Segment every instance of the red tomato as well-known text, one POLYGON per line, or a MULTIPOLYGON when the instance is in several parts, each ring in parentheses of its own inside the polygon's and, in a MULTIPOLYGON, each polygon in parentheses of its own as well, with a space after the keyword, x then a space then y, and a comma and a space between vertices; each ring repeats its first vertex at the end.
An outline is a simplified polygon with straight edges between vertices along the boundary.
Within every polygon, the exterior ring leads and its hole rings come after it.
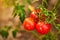
POLYGON ((25 19, 23 24, 25 29, 28 30, 33 30, 35 26, 34 20, 30 18, 27 18, 25 19))
POLYGON ((40 20, 39 19, 37 15, 38 12, 39 14, 40 10, 36 10, 32 11, 32 13, 30 14, 30 18, 32 18, 36 21, 40 20))
POLYGON ((47 23, 46 25, 44 22, 38 22, 36 26, 36 31, 41 34, 47 34, 50 30, 51 26, 52 25, 47 23))

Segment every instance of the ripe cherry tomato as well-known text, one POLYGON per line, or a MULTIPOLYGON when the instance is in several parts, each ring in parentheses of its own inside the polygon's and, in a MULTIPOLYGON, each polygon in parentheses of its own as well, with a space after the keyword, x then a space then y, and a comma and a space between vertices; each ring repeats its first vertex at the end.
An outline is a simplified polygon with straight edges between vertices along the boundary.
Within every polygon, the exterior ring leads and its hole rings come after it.
POLYGON ((32 13, 30 15, 30 17, 34 19, 36 21, 40 20, 39 19, 37 15, 38 13, 39 15, 40 10, 36 10, 32 11, 32 13))
POLYGON ((25 19, 23 24, 25 29, 28 30, 33 30, 35 26, 34 20, 30 18, 27 18, 25 19))
POLYGON ((52 24, 46 23, 46 24, 43 22, 38 22, 36 26, 36 31, 40 34, 46 34, 50 31, 51 25, 52 24))

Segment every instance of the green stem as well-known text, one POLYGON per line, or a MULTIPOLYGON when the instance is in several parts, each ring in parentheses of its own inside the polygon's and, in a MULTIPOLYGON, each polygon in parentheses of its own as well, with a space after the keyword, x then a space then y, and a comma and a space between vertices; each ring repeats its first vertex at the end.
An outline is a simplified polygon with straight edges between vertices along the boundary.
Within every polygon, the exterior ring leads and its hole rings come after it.
POLYGON ((40 40, 40 38, 38 34, 36 32, 32 31, 31 32, 34 36, 38 38, 38 40, 40 40))
POLYGON ((54 21, 53 24, 58 31, 60 30, 58 26, 54 21))
POLYGON ((43 2, 45 2, 48 7, 48 4, 46 0, 43 2))
POLYGON ((52 8, 52 12, 56 12, 57 9, 60 3, 60 0, 58 0, 53 9, 52 8))
MULTIPOLYGON (((40 40, 40 38, 37 33, 33 31, 28 31, 30 32, 37 38, 39 39, 37 40, 40 40)), ((22 29, 19 30, 21 31, 25 31, 26 33, 26 30, 22 29)))
POLYGON ((47 0, 43 0, 44 4, 45 2, 48 7, 48 5, 47 0))
POLYGON ((42 0, 42 7, 43 7, 47 8, 48 4, 47 0, 42 0))

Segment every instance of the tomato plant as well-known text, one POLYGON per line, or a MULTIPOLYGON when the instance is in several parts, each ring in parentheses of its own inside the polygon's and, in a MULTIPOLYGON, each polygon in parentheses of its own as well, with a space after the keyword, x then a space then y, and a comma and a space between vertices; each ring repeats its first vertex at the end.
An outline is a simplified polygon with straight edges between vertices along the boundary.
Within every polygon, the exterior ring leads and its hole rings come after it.
MULTIPOLYGON (((45 37, 43 37, 43 40, 55 40, 55 37, 54 36, 56 35, 53 36, 51 33, 51 32, 54 34, 53 32, 52 32, 51 27, 55 27, 58 30, 58 33, 60 33, 60 24, 57 24, 57 23, 56 24, 54 20, 56 20, 57 19, 56 12, 57 12, 58 7, 60 5, 60 0, 57 1, 57 3, 55 5, 52 10, 48 10, 49 3, 48 3, 49 0, 42 0, 41 4, 38 5, 37 7, 34 8, 34 7, 30 8, 29 6, 32 6, 32 3, 31 0, 25 0, 25 1, 22 1, 22 0, 16 0, 17 2, 15 3, 15 1, 13 0, 13 2, 14 4, 13 5, 14 8, 13 8, 14 10, 13 10, 13 16, 15 18, 17 16, 18 16, 20 21, 19 23, 21 22, 23 25, 24 28, 23 30, 25 29, 25 30, 28 30, 28 31, 33 31, 33 32, 36 37, 38 35, 39 40, 42 40, 40 38, 41 35, 39 35, 35 31, 34 29, 36 29, 36 31, 40 34, 42 34, 42 35, 46 35, 45 37), (28 18, 26 18, 27 15, 25 14, 28 13, 26 12, 26 8, 25 7, 26 5, 27 4, 27 9, 32 9, 32 10, 30 10, 31 11, 30 16, 28 18), (22 2, 22 4, 20 4, 20 1, 22 2), (33 10, 33 8, 35 9, 33 10), (51 26, 52 24, 53 26, 51 26), (50 32, 51 29, 51 32, 50 32), (54 39, 53 38, 54 37, 54 39), (27 3, 28 3, 28 4, 27 3)), ((10 29, 10 27, 9 28, 8 27, 0 30, 0 33, 2 37, 7 38, 9 34, 8 34, 8 31, 10 29)), ((15 39, 17 31, 19 30, 20 28, 18 29, 16 28, 17 29, 12 31, 12 34, 15 39)), ((6 2, 9 2, 9 0, 7 0, 6 2)), ((37 0, 35 0, 33 2, 37 1, 38 2, 37 0)), ((20 24, 19 24, 19 27, 20 27, 20 24)), ((33 3, 34 4, 34 3, 33 3)), ((29 11, 29 10, 28 10, 29 11)))

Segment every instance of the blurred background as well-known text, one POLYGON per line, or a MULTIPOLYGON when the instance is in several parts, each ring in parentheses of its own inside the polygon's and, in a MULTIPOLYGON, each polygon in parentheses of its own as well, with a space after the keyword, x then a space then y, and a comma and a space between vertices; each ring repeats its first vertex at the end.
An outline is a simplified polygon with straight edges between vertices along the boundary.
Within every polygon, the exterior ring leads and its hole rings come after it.
MULTIPOLYGON (((23 31, 18 31, 16 37, 17 38, 13 38, 12 34, 12 30, 14 30, 18 25, 18 27, 23 29, 23 24, 20 22, 19 17, 20 16, 16 16, 15 19, 12 14, 14 9, 14 4, 18 2, 22 5, 22 4, 25 5, 25 9, 26 13, 27 16, 25 17, 28 17, 30 13, 28 10, 29 4, 25 2, 27 1, 25 0, 0 0, 0 28, 4 28, 6 26, 11 26, 12 28, 13 29, 9 30, 9 35, 7 39, 3 38, 0 34, 0 40, 37 40, 39 39, 30 32, 25 31, 21 30, 23 31)), ((60 40, 60 33, 57 32, 60 32, 60 31, 56 31, 58 30, 54 27, 51 28, 52 32, 51 30, 52 34, 51 35, 53 34, 54 35, 50 37, 53 37, 50 39, 46 39, 49 40, 60 40), (54 36, 55 39, 53 39, 54 36)), ((47 9, 50 11, 51 9, 52 11, 52 9, 57 1, 58 0, 48 0, 48 2, 49 4, 47 9)), ((33 6, 34 8, 38 7, 36 6, 42 3, 42 0, 30 0, 32 4, 30 5, 33 6)), ((60 15, 60 6, 59 4, 58 9, 56 13, 56 15, 60 15)), ((58 16, 56 20, 55 21, 55 22, 60 24, 60 16, 58 16)), ((46 40, 42 37, 46 35, 41 36, 40 34, 40 36, 41 40, 46 40)), ((60 28, 60 27, 59 26, 59 28, 60 28)))

